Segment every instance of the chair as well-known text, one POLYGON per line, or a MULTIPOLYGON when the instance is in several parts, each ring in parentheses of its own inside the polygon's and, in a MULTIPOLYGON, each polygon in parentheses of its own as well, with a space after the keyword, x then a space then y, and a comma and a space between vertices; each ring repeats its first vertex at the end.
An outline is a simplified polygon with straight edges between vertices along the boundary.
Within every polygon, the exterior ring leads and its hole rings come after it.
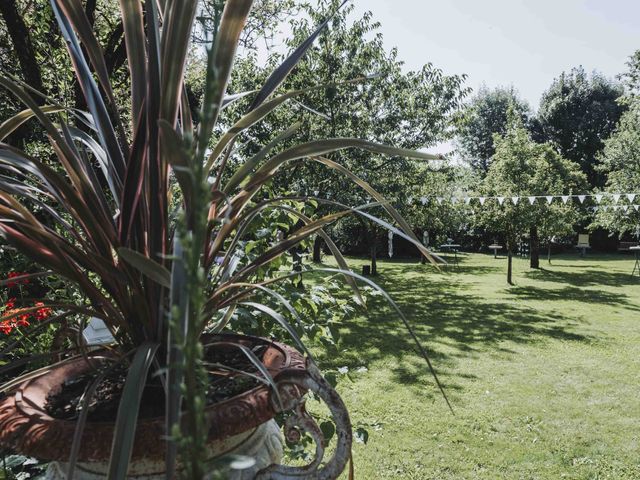
POLYGON ((574 247, 580 249, 581 255, 583 257, 585 256, 586 252, 586 250, 591 248, 589 241, 589 234, 578 234, 578 242, 576 246, 574 247))

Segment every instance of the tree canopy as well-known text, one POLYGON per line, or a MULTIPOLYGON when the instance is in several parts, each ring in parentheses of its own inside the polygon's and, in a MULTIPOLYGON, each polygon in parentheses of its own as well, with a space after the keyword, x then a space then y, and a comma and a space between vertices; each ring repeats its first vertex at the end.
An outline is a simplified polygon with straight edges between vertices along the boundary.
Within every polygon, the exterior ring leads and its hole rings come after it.
POLYGON ((463 159, 467 161, 473 169, 484 175, 488 170, 495 151, 493 135, 498 134, 505 134, 507 126, 507 113, 510 107, 517 113, 524 125, 530 124, 532 114, 529 105, 523 100, 519 98, 517 93, 513 87, 505 88, 500 87, 493 89, 481 88, 466 106, 459 119, 456 133, 458 146, 463 159))
POLYGON ((588 75, 582 67, 572 69, 569 73, 563 72, 543 95, 538 113, 538 117, 545 141, 550 141, 562 156, 579 164, 582 170, 586 174, 590 185, 594 187, 604 187, 605 177, 596 169, 598 153, 603 149, 605 140, 611 135, 626 107, 619 101, 623 93, 623 87, 596 73, 588 75))

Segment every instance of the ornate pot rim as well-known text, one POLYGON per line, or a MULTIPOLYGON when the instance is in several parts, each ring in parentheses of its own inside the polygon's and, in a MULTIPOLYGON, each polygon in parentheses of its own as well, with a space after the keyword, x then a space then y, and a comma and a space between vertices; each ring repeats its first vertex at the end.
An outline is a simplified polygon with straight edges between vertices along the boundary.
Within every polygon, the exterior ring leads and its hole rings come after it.
MULTIPOLYGON (((61 388, 65 380, 86 372, 90 367, 83 357, 77 357, 56 366, 42 374, 24 381, 8 392, 0 401, 0 444, 26 455, 33 456, 43 460, 65 460, 69 457, 76 426, 75 421, 52 418, 44 409, 47 394, 61 388)), ((260 385, 241 394, 207 407, 206 416, 209 426, 209 439, 215 442, 246 432, 273 418, 280 410, 272 397, 272 389, 266 385, 260 385)), ((258 337, 230 334, 220 334, 206 338, 207 343, 239 343, 252 346, 262 344, 267 346, 262 360, 275 382, 283 374, 306 373, 306 359, 296 350, 284 344, 258 337)), ((165 435, 165 422, 164 417, 138 419, 132 459, 150 459, 164 457, 166 445, 162 439, 165 435)), ((84 462, 109 460, 115 424, 110 422, 87 422, 82 439, 78 460, 84 462)), ((295 398, 301 398, 305 392, 298 387, 288 393, 295 398)))

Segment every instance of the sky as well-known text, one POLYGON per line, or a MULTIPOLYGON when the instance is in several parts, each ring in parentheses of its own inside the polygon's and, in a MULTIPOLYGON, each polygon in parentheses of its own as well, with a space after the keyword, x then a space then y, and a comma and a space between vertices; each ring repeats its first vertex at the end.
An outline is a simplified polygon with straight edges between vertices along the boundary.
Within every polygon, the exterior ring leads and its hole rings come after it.
POLYGON ((630 55, 640 47, 640 0, 353 0, 356 15, 372 10, 374 20, 380 21, 386 48, 398 47, 399 55, 409 69, 416 69, 429 61, 448 74, 468 74, 467 85, 476 90, 484 84, 488 87, 513 85, 534 110, 538 107, 541 95, 561 72, 581 65, 589 72, 596 70, 611 78, 625 70, 625 63, 630 55))

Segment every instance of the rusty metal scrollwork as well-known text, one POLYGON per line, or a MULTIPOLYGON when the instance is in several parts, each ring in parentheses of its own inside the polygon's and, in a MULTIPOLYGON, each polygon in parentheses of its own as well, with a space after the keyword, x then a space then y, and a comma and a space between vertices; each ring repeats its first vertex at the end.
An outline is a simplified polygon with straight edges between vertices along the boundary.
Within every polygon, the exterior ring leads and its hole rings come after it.
POLYGON ((303 432, 309 434, 315 442, 316 451, 314 460, 308 465, 301 467, 296 467, 281 465, 272 465, 261 471, 255 476, 256 480, 285 480, 304 479, 331 480, 337 478, 344 469, 351 453, 352 431, 350 419, 346 408, 342 400, 337 393, 322 376, 316 365, 308 361, 305 370, 291 370, 283 372, 275 381, 279 391, 281 403, 274 402, 279 411, 293 411, 292 415, 287 418, 285 425, 285 435, 288 441, 295 443, 301 439, 303 432), (307 412, 305 408, 305 399, 300 397, 299 389, 312 392, 325 402, 329 409, 336 427, 337 445, 332 457, 323 463, 324 455, 327 445, 323 434, 316 422, 307 412))

